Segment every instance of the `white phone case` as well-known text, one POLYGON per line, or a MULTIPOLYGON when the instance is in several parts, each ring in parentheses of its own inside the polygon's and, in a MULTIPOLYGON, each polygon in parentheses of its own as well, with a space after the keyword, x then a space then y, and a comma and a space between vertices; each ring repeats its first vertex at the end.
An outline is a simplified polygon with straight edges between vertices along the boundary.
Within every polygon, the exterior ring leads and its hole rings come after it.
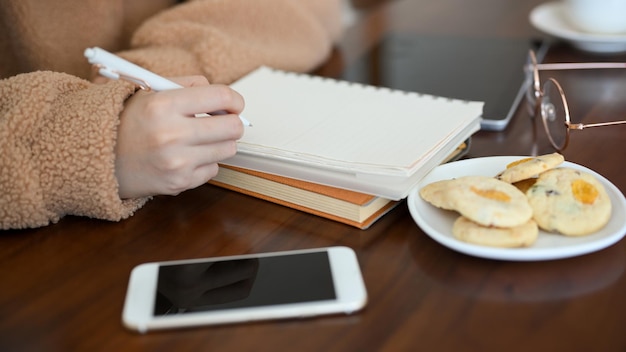
POLYGON ((328 314, 343 313, 350 314, 363 308, 367 301, 367 295, 356 255, 351 248, 338 246, 333 247, 221 257, 165 262, 157 262, 142 264, 134 268, 130 277, 123 313, 123 323, 127 328, 141 332, 157 329, 173 328, 263 320, 307 317, 328 314), (155 305, 159 267, 165 265, 195 263, 204 263, 236 259, 250 259, 302 254, 315 252, 327 252, 334 289, 336 298, 305 302, 280 304, 250 307, 193 312, 182 314, 155 316, 153 313, 155 305))

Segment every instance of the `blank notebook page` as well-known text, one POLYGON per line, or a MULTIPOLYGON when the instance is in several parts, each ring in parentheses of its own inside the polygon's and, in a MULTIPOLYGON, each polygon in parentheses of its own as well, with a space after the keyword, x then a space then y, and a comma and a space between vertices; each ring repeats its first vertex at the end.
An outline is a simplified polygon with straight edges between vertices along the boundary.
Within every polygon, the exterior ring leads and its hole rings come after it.
POLYGON ((238 146, 240 153, 249 154, 349 172, 377 174, 409 175, 458 133, 477 121, 482 112, 483 103, 463 101, 399 91, 302 74, 297 74, 261 67, 230 86, 244 96, 246 105, 243 113, 254 126, 247 129, 238 146))

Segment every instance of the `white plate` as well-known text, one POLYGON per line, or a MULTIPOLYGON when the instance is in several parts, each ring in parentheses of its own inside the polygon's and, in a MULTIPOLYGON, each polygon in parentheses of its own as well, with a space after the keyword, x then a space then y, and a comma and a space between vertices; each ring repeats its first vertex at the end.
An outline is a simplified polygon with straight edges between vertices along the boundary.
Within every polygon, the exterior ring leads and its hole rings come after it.
POLYGON ((538 6, 532 10, 529 17, 532 25, 537 29, 552 36, 566 40, 582 50, 600 53, 613 53, 626 51, 626 33, 615 34, 611 35, 589 33, 580 31, 572 26, 565 17, 563 6, 562 2, 549 2, 538 6))
POLYGON ((494 176, 506 167, 506 165, 523 157, 519 156, 499 156, 463 160, 441 165, 430 172, 408 196, 408 206, 412 217, 419 227, 428 235, 441 244, 459 252, 479 257, 494 259, 517 261, 528 261, 547 260, 571 257, 593 252, 607 247, 622 239, 626 233, 626 200, 618 188, 601 175, 585 167, 565 161, 561 166, 574 168, 590 173, 598 178, 604 186, 612 202, 612 213, 610 221, 602 230, 590 235, 579 237, 570 237, 539 231, 539 237, 533 246, 525 248, 499 248, 476 245, 460 241, 453 237, 452 232, 453 223, 459 215, 455 212, 439 209, 424 201, 419 195, 419 189, 429 183, 440 180, 470 175, 477 175, 494 176))

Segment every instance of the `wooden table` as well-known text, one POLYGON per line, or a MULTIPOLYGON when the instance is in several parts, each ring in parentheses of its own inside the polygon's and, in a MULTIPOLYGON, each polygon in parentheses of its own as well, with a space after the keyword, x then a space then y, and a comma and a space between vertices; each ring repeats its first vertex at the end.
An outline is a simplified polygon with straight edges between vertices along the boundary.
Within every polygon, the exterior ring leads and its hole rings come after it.
MULTIPOLYGON (((44 229, 0 232, 0 351, 197 351, 561 351, 626 351, 626 239, 601 251, 573 258, 540 262, 510 262, 482 259, 461 254, 433 242, 414 222, 403 203, 365 232, 360 230, 208 185, 176 196, 155 198, 129 220, 114 223, 72 216, 44 229), (356 250, 369 294, 368 307, 353 316, 337 316, 168 331, 138 335, 122 328, 121 313, 129 272, 136 265, 144 262, 318 247, 344 244, 356 250)), ((541 35, 530 26, 527 14, 541 1, 491 0, 414 0, 410 1, 362 1, 353 26, 349 28, 333 56, 317 73, 334 77, 365 54, 388 32, 522 38, 541 35)), ((573 119, 584 122, 618 120, 626 117, 626 75, 616 72, 569 72, 554 73, 565 87, 572 106, 573 119)), ((564 153, 567 160, 587 166, 605 176, 623 192, 626 188, 623 144, 626 134, 626 126, 575 132, 569 148, 564 153)), ((533 151, 532 123, 524 109, 519 109, 510 127, 502 132, 480 132, 474 136, 469 158, 498 155, 527 155, 533 151)), ((583 53, 564 44, 551 49, 546 61, 571 61, 617 59, 626 62, 624 55, 610 58, 583 53)), ((539 153, 552 152, 544 135, 539 132, 534 148, 539 153)))

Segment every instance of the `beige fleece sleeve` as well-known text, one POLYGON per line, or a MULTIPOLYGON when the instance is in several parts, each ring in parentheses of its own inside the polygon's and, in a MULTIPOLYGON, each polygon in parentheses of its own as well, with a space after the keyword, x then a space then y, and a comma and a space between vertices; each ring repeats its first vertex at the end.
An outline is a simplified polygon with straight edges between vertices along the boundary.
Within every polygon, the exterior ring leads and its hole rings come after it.
POLYGON ((197 0, 184 3, 157 15, 145 22, 134 34, 131 44, 133 49, 119 54, 164 76, 178 76, 194 74, 204 75, 213 83, 230 83, 259 66, 264 65, 289 71, 306 72, 315 68, 327 58, 342 29, 340 0, 197 0))
POLYGON ((132 94, 134 89, 131 85, 119 82, 97 85, 67 74, 48 72, 34 72, 0 80, 0 229, 37 227, 56 222, 65 215, 78 215, 116 221, 129 216, 145 203, 148 199, 121 200, 118 196, 118 187, 114 172, 114 149, 120 112, 126 98, 132 94))

